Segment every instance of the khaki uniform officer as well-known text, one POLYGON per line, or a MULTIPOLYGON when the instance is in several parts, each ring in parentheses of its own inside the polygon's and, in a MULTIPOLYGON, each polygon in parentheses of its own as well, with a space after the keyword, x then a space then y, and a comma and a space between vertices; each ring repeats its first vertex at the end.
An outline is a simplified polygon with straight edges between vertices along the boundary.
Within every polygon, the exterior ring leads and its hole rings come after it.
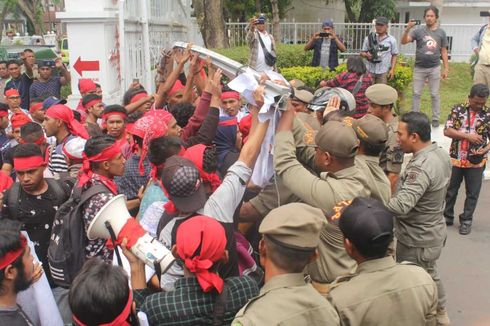
MULTIPOLYGON (((290 130, 294 116, 294 111, 290 108, 282 115, 275 138, 274 155, 274 165, 276 173, 287 187, 304 202, 320 209, 329 216, 336 214, 333 210, 335 204, 343 200, 349 200, 359 196, 370 196, 366 178, 355 165, 354 158, 358 148, 359 141, 352 127, 340 121, 329 121, 321 127, 315 138, 315 142, 317 146, 315 158, 316 166, 321 172, 319 177, 309 172, 298 160, 295 154, 294 138, 290 130)), ((329 223, 322 230, 319 248, 320 258, 308 265, 306 271, 311 277, 316 288, 323 293, 327 292, 329 283, 333 282, 338 276, 352 272, 357 264, 346 253, 342 243, 342 235, 336 225, 329 223)))
POLYGON ((339 314, 341 321, 341 325, 359 326, 364 325, 389 326, 436 325, 437 291, 435 283, 427 272, 422 268, 413 264, 397 264, 391 256, 386 256, 388 246, 393 238, 393 214, 380 202, 371 198, 364 198, 358 197, 342 211, 339 222, 339 226, 345 238, 344 243, 346 250, 359 264, 355 274, 345 277, 340 277, 332 286, 328 298, 339 314))
POLYGON ((413 156, 401 177, 401 184, 397 193, 389 202, 387 207, 395 216, 395 233, 397 240, 396 257, 397 261, 410 261, 423 267, 432 277, 438 287, 438 325, 449 325, 449 321, 445 307, 446 299, 444 288, 439 275, 436 262, 440 256, 447 234, 445 221, 443 215, 446 191, 449 182, 451 171, 450 159, 447 152, 430 141, 431 133, 430 122, 425 114, 418 112, 410 112, 402 115, 398 128, 398 137, 401 148, 406 153, 413 153, 413 156))
POLYGON ((359 151, 355 159, 356 164, 360 170, 364 173, 368 181, 368 186, 371 193, 371 198, 380 200, 383 204, 387 204, 391 196, 391 186, 388 178, 379 164, 379 154, 384 150, 386 142, 388 138, 388 132, 385 124, 382 120, 371 114, 368 114, 357 120, 352 120, 353 126, 360 141, 359 151))
POLYGON ((380 165, 387 175, 391 184, 392 195, 395 193, 404 157, 404 154, 397 142, 398 117, 393 112, 393 106, 399 97, 396 90, 390 86, 383 84, 377 84, 369 87, 365 93, 369 102, 368 113, 372 114, 383 120, 388 125, 388 139, 385 148, 380 155, 380 165))
POLYGON ((259 245, 260 261, 265 270, 265 283, 258 296, 250 300, 237 314, 232 324, 233 326, 244 325, 289 325, 293 326, 304 325, 339 325, 339 317, 329 302, 324 298, 309 284, 305 283, 302 271, 308 262, 315 259, 317 255, 316 249, 320 241, 319 236, 325 222, 322 211, 302 203, 291 203, 273 210, 264 218, 258 231, 264 235, 259 245))

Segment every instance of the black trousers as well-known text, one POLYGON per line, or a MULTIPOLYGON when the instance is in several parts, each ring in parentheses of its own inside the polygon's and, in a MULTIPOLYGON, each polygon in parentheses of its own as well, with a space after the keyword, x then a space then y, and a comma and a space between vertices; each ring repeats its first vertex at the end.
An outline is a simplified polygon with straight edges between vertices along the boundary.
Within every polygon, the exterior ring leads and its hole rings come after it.
POLYGON ((472 224, 473 214, 476 207, 483 179, 483 171, 485 170, 485 166, 480 168, 461 168, 453 166, 450 183, 446 195, 446 203, 444 215, 447 219, 454 219, 454 207, 460 186, 464 178, 465 183, 466 197, 464 204, 464 208, 463 212, 460 216, 460 223, 472 224))

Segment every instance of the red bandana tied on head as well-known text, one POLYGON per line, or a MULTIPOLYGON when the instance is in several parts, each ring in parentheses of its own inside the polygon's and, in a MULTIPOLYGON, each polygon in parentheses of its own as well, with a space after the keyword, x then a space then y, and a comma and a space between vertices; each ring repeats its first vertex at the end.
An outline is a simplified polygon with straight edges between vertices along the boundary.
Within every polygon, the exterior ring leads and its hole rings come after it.
POLYGON ((12 128, 12 129, 16 129, 21 127, 32 121, 26 114, 22 113, 16 113, 11 116, 10 120, 12 128))
POLYGON ((6 98, 12 97, 13 96, 20 97, 20 94, 17 89, 13 88, 9 89, 4 93, 6 98))
POLYGON ((203 170, 204 151, 208 147, 202 144, 198 144, 188 148, 183 156, 183 157, 188 159, 192 161, 198 169, 200 173, 200 175, 204 182, 210 182, 213 193, 221 184, 221 180, 216 173, 208 173, 203 170))
POLYGON ((231 99, 229 98, 235 99, 239 101, 240 100, 240 96, 238 92, 234 91, 227 91, 222 93, 221 98, 222 101, 226 99, 231 99))
POLYGON ((148 96, 147 92, 140 92, 142 93, 138 93, 133 96, 130 101, 131 104, 136 102, 143 98, 144 98, 148 96))
MULTIPOLYGON (((120 314, 112 321, 109 323, 99 324, 99 326, 131 326, 129 322, 127 322, 127 320, 131 312, 132 305, 133 301, 133 297, 131 287, 129 290, 128 300, 124 308, 120 314)), ((80 321, 79 318, 74 315, 71 315, 78 326, 87 326, 87 325, 80 321)))
POLYGON ((79 92, 83 94, 91 92, 95 92, 97 87, 95 83, 90 79, 80 79, 79 82, 79 92))
POLYGON ((168 95, 169 97, 173 96, 176 92, 183 90, 185 87, 180 80, 177 80, 174 84, 170 91, 169 91, 168 95))
POLYGON ((224 281, 218 275, 209 270, 215 262, 219 261, 223 256, 226 246, 227 240, 223 226, 217 221, 210 217, 199 215, 191 218, 182 223, 177 229, 176 240, 177 253, 184 262, 185 265, 190 272, 194 273, 201 287, 204 292, 209 292, 213 289, 216 289, 218 293, 222 292, 224 281))
POLYGON ((15 250, 8 251, 4 256, 0 258, 0 270, 1 270, 5 269, 8 265, 12 264, 16 259, 22 255, 27 245, 27 241, 25 237, 21 234, 19 234, 20 236, 21 243, 21 247, 15 250))
POLYGON ((77 121, 74 117, 73 111, 66 105, 59 104, 51 107, 47 110, 45 115, 48 117, 61 120, 65 123, 67 127, 69 132, 74 135, 86 139, 90 138, 87 131, 81 123, 77 121))
POLYGON ((42 101, 41 103, 36 103, 31 105, 29 109, 29 113, 31 113, 31 114, 41 109, 42 109, 43 105, 42 101))
POLYGON ((80 172, 79 180, 77 186, 82 187, 91 179, 96 176, 96 179, 102 182, 113 194, 118 195, 117 186, 114 180, 101 175, 95 174, 93 172, 90 168, 90 162, 101 162, 108 161, 113 159, 117 156, 121 154, 121 150, 117 144, 117 142, 106 148, 95 156, 89 157, 83 152, 83 164, 82 168, 80 172))
POLYGON ((45 166, 47 165, 43 157, 41 156, 31 156, 29 157, 15 157, 13 160, 14 165, 14 169, 17 171, 27 171, 36 169, 40 167, 45 166))
POLYGON ((166 135, 168 130, 168 123, 172 120, 173 116, 168 112, 164 110, 149 110, 142 118, 138 119, 132 127, 130 133, 139 137, 143 139, 142 150, 139 163, 139 167, 140 175, 144 175, 144 167, 143 162, 147 154, 150 141, 156 138, 161 137, 166 135))
POLYGON ((102 102, 102 99, 95 99, 91 101, 90 101, 84 105, 84 107, 86 110, 91 107, 97 104, 102 102))

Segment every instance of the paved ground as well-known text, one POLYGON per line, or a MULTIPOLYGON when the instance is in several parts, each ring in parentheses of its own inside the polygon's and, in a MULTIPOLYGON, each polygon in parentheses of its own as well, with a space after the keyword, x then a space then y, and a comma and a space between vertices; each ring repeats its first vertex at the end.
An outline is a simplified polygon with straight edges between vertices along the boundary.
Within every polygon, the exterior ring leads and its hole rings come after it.
MULTIPOLYGON (((478 205, 474 215, 474 221, 471 235, 461 236, 458 232, 459 224, 456 220, 453 226, 448 227, 448 235, 446 246, 438 263, 441 276, 447 292, 447 306, 452 326, 490 326, 490 311, 489 307, 490 301, 490 164, 488 164, 485 173, 486 181, 484 181, 480 195, 478 205)), ((436 142, 448 151, 451 140, 443 135, 443 125, 432 130, 432 140, 436 142)), ((459 215, 462 211, 464 199, 464 184, 462 184, 455 208, 455 216, 459 215)), ((405 162, 410 159, 410 155, 406 155, 405 162)))
MULTIPOLYGON (((446 244, 439 262, 440 273, 446 289, 448 299, 447 308, 453 325, 458 326, 462 325, 477 326, 490 325, 490 231, 490 181, 486 180, 483 184, 477 208, 475 213, 473 226, 471 234, 466 236, 459 235, 458 230, 459 222, 448 228, 448 236, 446 244)), ((462 185, 455 209, 455 216, 462 212, 464 197, 464 186, 462 185)))

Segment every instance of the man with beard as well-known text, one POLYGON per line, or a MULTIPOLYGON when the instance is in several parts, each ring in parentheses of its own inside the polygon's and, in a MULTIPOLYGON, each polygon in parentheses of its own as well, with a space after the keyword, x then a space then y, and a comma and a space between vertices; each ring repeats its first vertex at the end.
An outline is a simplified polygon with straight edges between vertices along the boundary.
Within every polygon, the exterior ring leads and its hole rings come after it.
POLYGON ((30 285, 41 277, 42 273, 42 267, 35 268, 32 256, 26 238, 19 232, 20 228, 16 222, 2 220, 0 223, 0 324, 14 326, 28 326, 33 325, 26 314, 16 302, 18 293, 27 289, 30 285))

